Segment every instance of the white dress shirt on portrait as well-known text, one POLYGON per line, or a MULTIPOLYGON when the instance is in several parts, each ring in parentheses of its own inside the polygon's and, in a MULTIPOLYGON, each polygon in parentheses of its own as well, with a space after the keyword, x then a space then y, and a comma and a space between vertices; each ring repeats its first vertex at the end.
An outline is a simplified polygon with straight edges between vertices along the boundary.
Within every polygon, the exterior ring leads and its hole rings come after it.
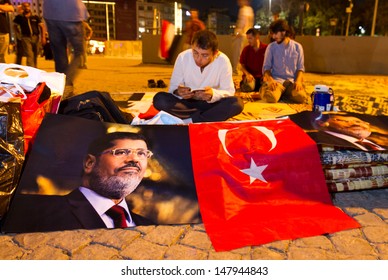
MULTIPOLYGON (((92 190, 84 187, 79 188, 82 193, 101 217, 108 229, 109 228, 114 228, 114 224, 113 221, 105 212, 111 208, 114 204, 114 202, 110 199, 102 196, 98 194, 92 190)), ((129 219, 129 221, 127 218, 127 226, 130 227, 136 226, 132 219, 126 202, 124 198, 118 205, 124 208, 128 215, 129 219)))

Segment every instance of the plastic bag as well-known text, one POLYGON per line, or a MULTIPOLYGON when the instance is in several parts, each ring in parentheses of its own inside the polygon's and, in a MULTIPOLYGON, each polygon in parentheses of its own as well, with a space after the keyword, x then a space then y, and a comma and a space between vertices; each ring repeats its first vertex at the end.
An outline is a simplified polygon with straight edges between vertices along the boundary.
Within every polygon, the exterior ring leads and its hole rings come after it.
POLYGON ((20 111, 20 103, 16 102, 10 102, 6 103, 0 102, 0 220, 8 210, 10 201, 18 183, 22 170, 22 166, 24 162, 24 136, 20 111))
POLYGON ((65 74, 54 72, 50 73, 31 67, 14 64, 8 64, 0 63, 0 101, 7 102, 15 100, 19 96, 21 100, 21 110, 20 112, 24 130, 25 142, 24 152, 27 153, 33 141, 37 131, 46 113, 57 113, 65 84, 65 74))

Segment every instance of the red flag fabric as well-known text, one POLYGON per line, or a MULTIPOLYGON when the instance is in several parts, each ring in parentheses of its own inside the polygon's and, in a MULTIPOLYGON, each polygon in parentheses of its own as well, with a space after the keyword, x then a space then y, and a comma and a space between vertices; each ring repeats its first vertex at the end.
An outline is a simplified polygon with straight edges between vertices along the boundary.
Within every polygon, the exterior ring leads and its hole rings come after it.
POLYGON ((315 142, 299 127, 288 119, 248 122, 232 122, 197 124, 189 124, 190 142, 194 175, 200 209, 205 228, 216 251, 230 250, 250 245, 259 245, 278 240, 285 240, 336 232, 342 230, 361 227, 358 223, 332 204, 323 173, 319 155, 315 142))
POLYGON ((170 53, 169 51, 174 39, 175 35, 175 29, 174 24, 166 20, 162 20, 161 39, 160 41, 159 56, 160 57, 164 59, 169 59, 170 53))

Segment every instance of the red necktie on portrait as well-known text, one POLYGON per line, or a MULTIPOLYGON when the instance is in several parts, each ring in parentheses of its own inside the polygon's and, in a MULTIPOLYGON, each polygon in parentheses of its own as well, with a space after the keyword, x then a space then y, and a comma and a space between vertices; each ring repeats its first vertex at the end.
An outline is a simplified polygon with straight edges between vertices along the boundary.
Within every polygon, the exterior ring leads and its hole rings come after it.
POLYGON ((106 214, 113 219, 115 229, 116 228, 126 228, 127 226, 125 210, 124 208, 118 205, 115 205, 106 211, 106 214))

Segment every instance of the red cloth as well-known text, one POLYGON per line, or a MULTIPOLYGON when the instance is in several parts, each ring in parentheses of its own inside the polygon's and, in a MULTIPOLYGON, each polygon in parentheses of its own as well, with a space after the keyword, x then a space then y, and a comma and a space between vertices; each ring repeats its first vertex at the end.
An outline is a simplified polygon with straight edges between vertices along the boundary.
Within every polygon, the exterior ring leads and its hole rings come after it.
POLYGON ((36 136, 37 132, 44 117, 46 113, 52 112, 53 108, 59 104, 58 98, 54 97, 49 97, 41 103, 38 102, 44 92, 46 86, 45 82, 43 82, 38 84, 34 90, 30 93, 27 93, 27 99, 23 100, 21 104, 21 115, 23 127, 24 135, 24 150, 26 155, 28 152, 36 136), (53 99, 57 104, 52 105, 53 99))
POLYGON ((169 59, 170 53, 170 48, 173 42, 175 35, 175 30, 174 26, 171 22, 164 20, 162 20, 161 40, 160 42, 159 55, 160 57, 165 59, 169 59))
MULTIPOLYGON (((240 57, 240 63, 244 65, 244 66, 248 71, 250 73, 256 78, 261 78, 262 76, 262 71, 264 60, 264 55, 268 44, 260 43, 259 49, 255 52, 254 48, 249 45, 248 45, 243 49, 241 54, 240 57)), ((243 75, 244 79, 245 75, 243 75)))
POLYGON ((290 120, 286 119, 236 123, 222 123, 190 124, 189 129, 193 169, 199 204, 205 228, 216 251, 230 250, 249 245, 259 245, 278 240, 285 240, 331 233, 360 226, 357 222, 332 205, 322 169, 319 155, 315 142, 299 127, 290 120))
POLYGON ((159 113, 159 109, 158 111, 152 104, 147 111, 143 113, 139 113, 138 117, 141 119, 152 119, 153 117, 159 113))

